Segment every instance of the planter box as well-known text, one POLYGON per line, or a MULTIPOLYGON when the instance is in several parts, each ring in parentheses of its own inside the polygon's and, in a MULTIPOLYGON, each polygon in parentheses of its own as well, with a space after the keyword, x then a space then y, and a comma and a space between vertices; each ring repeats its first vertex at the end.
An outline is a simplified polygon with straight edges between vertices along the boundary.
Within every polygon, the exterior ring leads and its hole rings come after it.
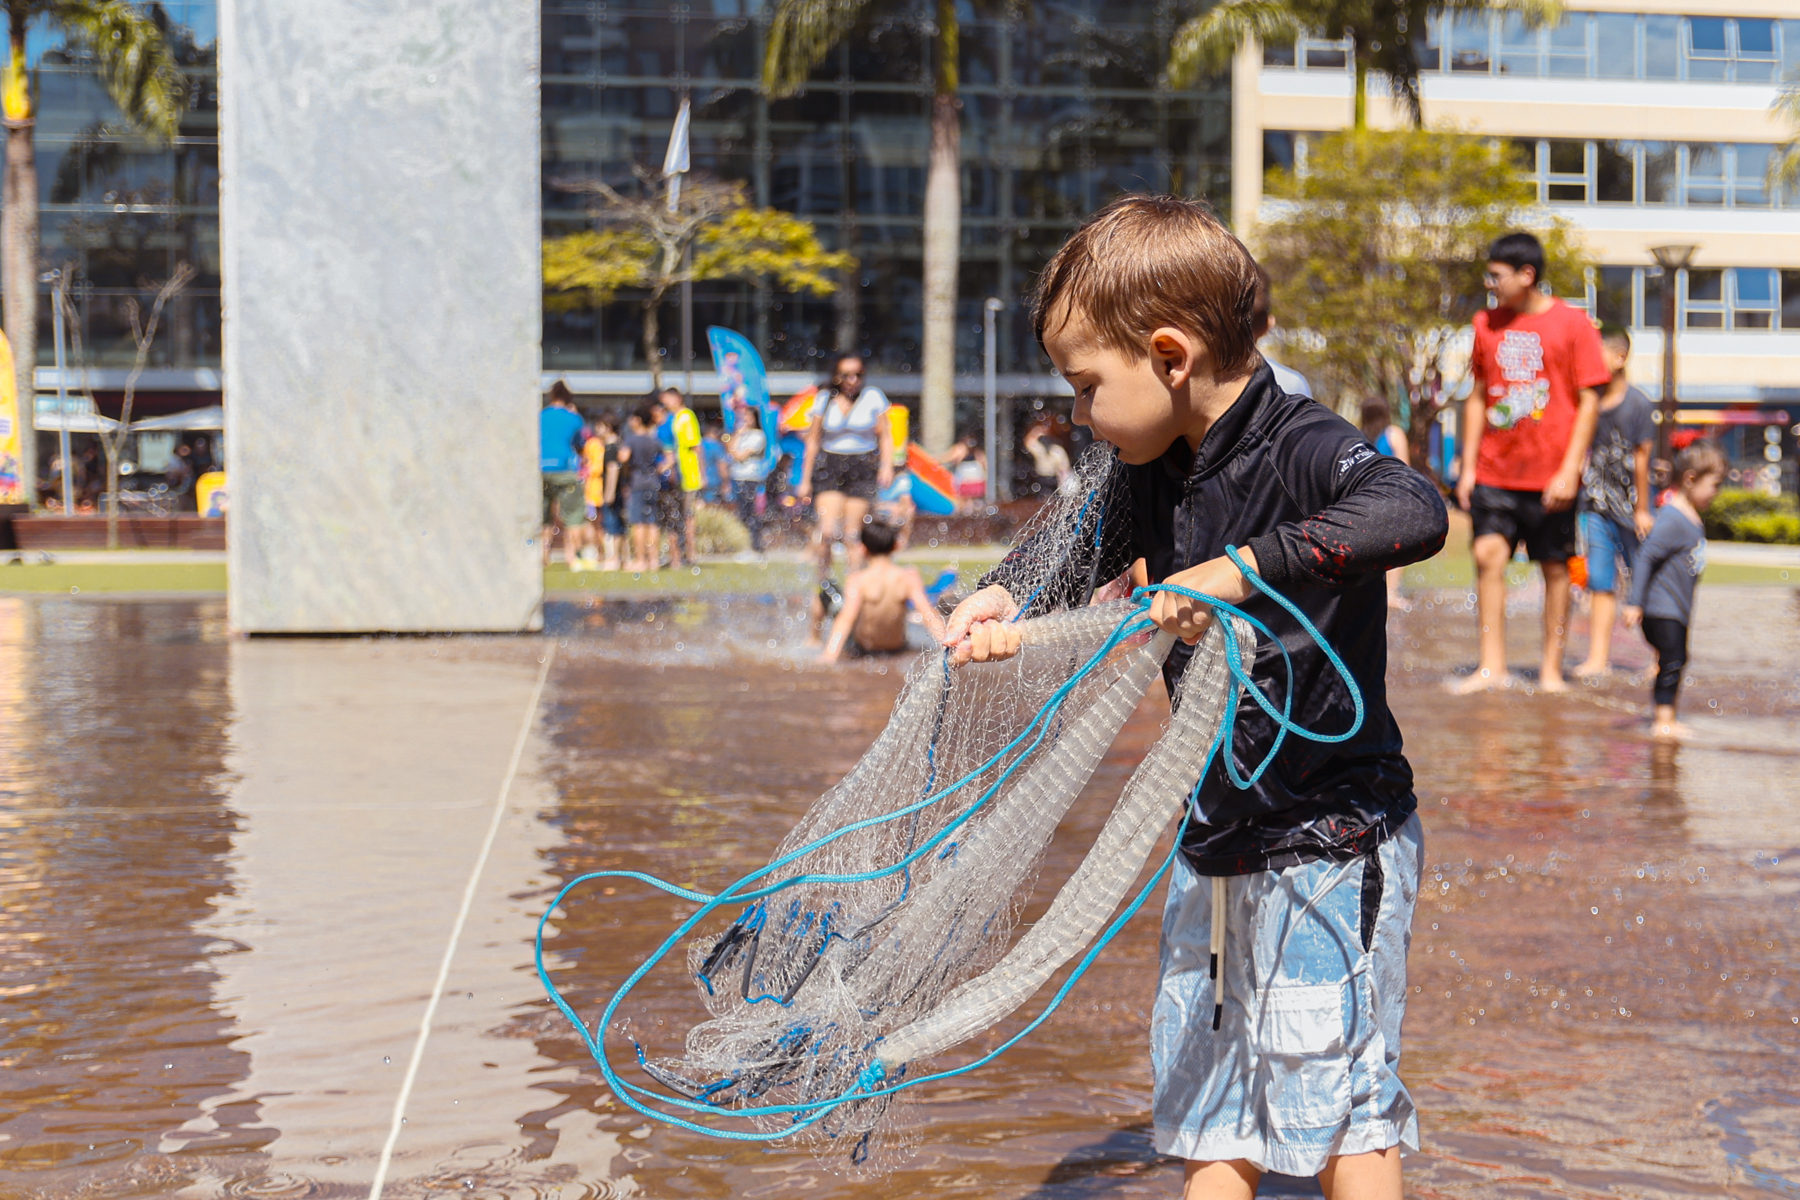
MULTIPOLYGON (((122 516, 119 521, 119 544, 122 549, 161 549, 222 550, 226 548, 226 519, 194 516, 157 517, 122 516)), ((107 544, 107 522, 104 516, 24 516, 12 518, 12 532, 20 550, 70 550, 105 549, 107 544)))

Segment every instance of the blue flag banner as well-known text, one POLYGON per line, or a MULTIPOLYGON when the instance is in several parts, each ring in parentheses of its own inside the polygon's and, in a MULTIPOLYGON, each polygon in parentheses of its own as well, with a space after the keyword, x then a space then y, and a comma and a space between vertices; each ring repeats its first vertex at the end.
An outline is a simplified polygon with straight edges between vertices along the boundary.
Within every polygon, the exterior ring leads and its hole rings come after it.
POLYGON ((758 352, 744 336, 730 329, 714 326, 706 330, 716 372, 720 375, 720 393, 722 416, 727 432, 735 432, 744 412, 755 412, 765 437, 764 472, 774 469, 781 452, 779 432, 779 414, 772 401, 763 362, 758 352))

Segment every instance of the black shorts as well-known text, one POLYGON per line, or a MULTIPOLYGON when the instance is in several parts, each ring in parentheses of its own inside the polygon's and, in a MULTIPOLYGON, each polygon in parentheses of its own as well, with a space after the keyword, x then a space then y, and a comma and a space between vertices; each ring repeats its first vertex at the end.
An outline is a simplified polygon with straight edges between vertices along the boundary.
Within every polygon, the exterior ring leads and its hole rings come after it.
POLYGON ((1497 534, 1506 538, 1510 553, 1522 541, 1531 560, 1538 562, 1565 562, 1576 553, 1576 515, 1573 507, 1557 512, 1545 512, 1540 491, 1505 489, 1477 484, 1473 490, 1470 506, 1474 537, 1497 534))
POLYGON ((821 450, 816 457, 813 468, 812 488, 814 496, 829 492, 839 492, 847 497, 872 503, 876 497, 879 466, 879 452, 857 455, 837 454, 821 450))

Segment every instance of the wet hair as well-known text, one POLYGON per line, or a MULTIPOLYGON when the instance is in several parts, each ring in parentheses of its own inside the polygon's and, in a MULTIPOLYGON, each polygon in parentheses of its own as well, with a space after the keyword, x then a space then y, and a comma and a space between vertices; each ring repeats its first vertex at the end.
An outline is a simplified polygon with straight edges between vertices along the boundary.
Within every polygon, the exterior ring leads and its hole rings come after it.
POLYGON ((1724 475, 1729 465, 1724 454, 1715 442, 1701 437, 1678 452, 1673 463, 1673 478, 1678 484, 1690 475, 1698 477, 1710 474, 1724 475))
POLYGON ((1363 398, 1361 408, 1360 426, 1365 435, 1373 439, 1381 435, 1393 423, 1391 407, 1385 398, 1378 395, 1368 395, 1363 398))
POLYGON ((1529 266, 1534 272, 1534 284, 1541 284, 1544 276, 1545 258, 1541 242, 1531 233, 1521 231, 1504 235, 1493 242, 1489 249, 1486 261, 1501 263, 1519 271, 1529 266))
POLYGON ((878 520, 864 525, 860 533, 861 544, 870 555, 884 556, 892 553, 896 544, 898 531, 892 526, 878 520))
POLYGON ((647 403, 639 406, 632 415, 645 429, 652 428, 656 423, 654 403, 647 403))
POLYGON ((1601 336, 1603 341, 1621 343, 1628 352, 1631 348, 1632 342, 1628 329, 1620 324, 1610 323, 1603 323, 1600 329, 1601 336))
POLYGON ((1040 274, 1031 308, 1034 332, 1040 342, 1076 319, 1103 345, 1139 362, 1148 355, 1147 338, 1156 328, 1167 326, 1181 329, 1200 339, 1210 352, 1217 377, 1228 378, 1248 372, 1259 362, 1252 331, 1252 313, 1258 280, 1254 258, 1206 204, 1173 196, 1127 195, 1096 212, 1067 239, 1040 274))
POLYGON ((552 384, 548 394, 548 401, 552 404, 567 404, 573 406, 573 394, 564 380, 558 379, 552 384))

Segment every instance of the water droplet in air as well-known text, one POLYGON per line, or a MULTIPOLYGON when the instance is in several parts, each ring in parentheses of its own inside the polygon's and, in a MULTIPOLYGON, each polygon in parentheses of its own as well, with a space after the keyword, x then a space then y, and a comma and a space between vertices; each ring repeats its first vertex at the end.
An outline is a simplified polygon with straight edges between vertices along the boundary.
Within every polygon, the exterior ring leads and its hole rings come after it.
POLYGON ((391 1065, 391 1057, 384 1055, 383 1060, 384 1065, 391 1065))

